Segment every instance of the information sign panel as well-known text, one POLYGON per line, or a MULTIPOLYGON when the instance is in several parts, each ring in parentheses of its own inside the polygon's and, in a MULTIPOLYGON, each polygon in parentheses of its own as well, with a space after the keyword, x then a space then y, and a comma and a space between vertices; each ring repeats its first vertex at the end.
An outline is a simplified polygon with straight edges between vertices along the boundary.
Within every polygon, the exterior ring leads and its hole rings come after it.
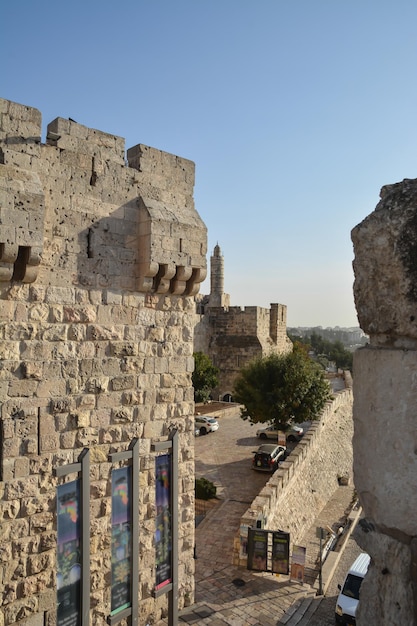
POLYGON ((81 536, 80 513, 80 479, 60 485, 57 489, 57 626, 81 626, 81 536))
POLYGON ((156 555, 156 590, 160 589, 171 582, 172 578, 172 566, 171 562, 172 546, 171 507, 171 454, 165 454, 156 457, 156 505, 157 511, 155 537, 156 555))
POLYGON ((289 574, 289 548, 290 534, 282 531, 273 532, 272 543, 272 573, 289 574))
POLYGON ((131 502, 132 498, 131 475, 132 470, 131 465, 113 470, 112 475, 112 515, 111 538, 111 615, 131 606, 131 533, 132 511, 131 502))

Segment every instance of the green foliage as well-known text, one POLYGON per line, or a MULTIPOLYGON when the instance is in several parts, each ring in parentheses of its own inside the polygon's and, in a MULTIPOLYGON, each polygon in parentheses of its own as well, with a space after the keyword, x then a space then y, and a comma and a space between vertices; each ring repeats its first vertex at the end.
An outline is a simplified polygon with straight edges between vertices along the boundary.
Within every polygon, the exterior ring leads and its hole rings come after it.
POLYGON ((217 488, 213 483, 206 478, 202 477, 195 480, 195 497, 198 499, 208 500, 216 497, 217 488))
POLYGON ((317 360, 325 367, 327 366, 329 362, 335 362, 337 368, 352 371, 353 353, 346 349, 341 341, 331 341, 324 338, 314 331, 311 335, 303 338, 299 337, 289 337, 294 341, 307 345, 315 352, 317 360))
POLYGON ((235 382, 234 399, 242 405, 241 414, 242 419, 248 419, 253 423, 269 423, 274 424, 279 428, 286 425, 291 420, 297 423, 316 419, 327 401, 331 396, 330 387, 322 369, 308 357, 306 350, 303 346, 295 344, 292 352, 286 355, 273 355, 255 360, 241 370, 235 382))
POLYGON ((218 379, 219 369, 214 366, 208 356, 201 352, 197 352, 193 354, 195 363, 195 367, 192 376, 192 381, 194 388, 194 398, 195 402, 209 402, 211 391, 217 386, 219 381, 218 379))

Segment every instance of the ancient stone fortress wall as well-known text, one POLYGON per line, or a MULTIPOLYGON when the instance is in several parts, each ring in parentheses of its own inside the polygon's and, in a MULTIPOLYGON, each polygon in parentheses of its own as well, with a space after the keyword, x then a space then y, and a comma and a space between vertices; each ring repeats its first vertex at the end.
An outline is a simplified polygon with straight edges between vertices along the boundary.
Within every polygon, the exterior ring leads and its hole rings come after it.
POLYGON ((58 469, 78 462, 84 450, 89 450, 91 490, 89 500, 91 565, 90 624, 106 624, 111 610, 111 471, 119 465, 109 455, 126 452, 135 440, 139 440, 139 571, 138 595, 140 623, 155 622, 167 608, 166 595, 155 599, 155 454, 151 446, 176 431, 179 441, 179 586, 180 606, 185 593, 193 596, 194 500, 194 407, 191 375, 193 368, 194 297, 206 273, 206 228, 193 206, 194 163, 140 144, 128 150, 126 162, 124 139, 58 117, 48 125, 46 143, 41 142, 41 114, 35 109, 0 99, 0 395, 1 403, 0 460, 0 579, 1 596, 0 625, 48 626, 56 623, 57 597, 57 525, 56 502, 57 486, 70 479, 57 476, 58 469))
POLYGON ((199 322, 195 327, 195 351, 199 350, 207 353, 215 365, 220 368, 218 395, 222 398, 225 393, 233 394, 234 381, 240 369, 254 359, 273 353, 284 354, 292 349, 292 344, 286 335, 286 305, 272 304, 270 309, 255 306, 241 307, 208 307, 199 322))
POLYGON ((246 557, 240 553, 240 546, 245 537, 247 527, 256 527, 257 521, 261 521, 263 528, 271 530, 282 530, 290 533, 291 545, 298 543, 338 487, 338 478, 352 475, 352 439, 353 431, 352 408, 353 399, 351 387, 336 393, 333 400, 327 403, 319 419, 313 423, 287 459, 282 463, 242 517, 240 524, 240 535, 236 537, 234 549, 234 564, 246 566, 246 557))
POLYGON ((365 517, 356 527, 356 538, 361 546, 371 557, 371 564, 362 587, 357 619, 357 625, 377 624, 384 626, 417 624, 417 296, 417 180, 407 180, 381 188, 381 199, 373 212, 353 229, 355 283, 354 294, 360 326, 370 339, 368 346, 356 351, 354 357, 354 479, 365 517))

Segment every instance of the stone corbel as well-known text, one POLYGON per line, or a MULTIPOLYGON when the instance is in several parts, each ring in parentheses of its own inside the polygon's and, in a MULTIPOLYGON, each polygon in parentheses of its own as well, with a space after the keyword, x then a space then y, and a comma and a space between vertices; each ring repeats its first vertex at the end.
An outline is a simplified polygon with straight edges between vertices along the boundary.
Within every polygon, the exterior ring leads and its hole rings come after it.
POLYGON ((175 276, 176 272, 176 266, 172 263, 168 263, 166 264, 160 264, 159 269, 154 281, 154 291, 161 294, 171 292, 170 287, 171 279, 175 276))
POLYGON ((37 247, 23 247, 16 244, 0 243, 0 282, 6 282, 17 281, 25 283, 31 283, 36 280, 38 273, 38 269, 41 259, 42 249, 37 247))
POLYGON ((171 284, 171 292, 175 295, 182 295, 186 291, 187 281, 192 277, 193 267, 188 267, 180 266, 175 269, 177 270, 171 284))
POLYGON ((28 249, 27 261, 25 267, 22 269, 23 273, 21 281, 25 283, 31 283, 35 281, 37 277, 38 273, 38 268, 41 262, 42 250, 41 248, 33 247, 28 249))
POLYGON ((199 293, 200 284, 205 280, 207 273, 207 269, 200 267, 192 269, 192 274, 189 280, 187 281, 186 290, 185 292, 187 296, 193 296, 199 293))
POLYGON ((0 243, 0 282, 10 282, 12 279, 14 268, 14 264, 18 256, 18 252, 19 248, 17 244, 0 243))
POLYGON ((138 200, 139 214, 138 243, 138 276, 137 287, 140 292, 192 296, 198 293, 200 283, 206 278, 206 251, 207 229, 196 211, 192 203, 181 206, 172 206, 154 198, 140 196, 138 200))
POLYGON ((153 291, 154 279, 158 272, 159 268, 159 263, 150 261, 148 263, 140 262, 139 269, 139 275, 137 281, 137 287, 138 291, 147 293, 153 291))

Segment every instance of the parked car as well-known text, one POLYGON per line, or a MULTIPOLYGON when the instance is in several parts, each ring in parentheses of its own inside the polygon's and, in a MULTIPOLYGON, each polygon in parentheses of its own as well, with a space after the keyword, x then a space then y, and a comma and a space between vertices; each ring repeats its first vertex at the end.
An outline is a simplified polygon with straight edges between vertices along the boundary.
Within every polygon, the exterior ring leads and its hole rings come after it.
MULTIPOLYGON (((269 427, 256 430, 256 437, 263 439, 273 439, 278 442, 278 435, 280 431, 274 426, 269 426, 269 427)), ((300 440, 304 434, 304 429, 294 424, 292 424, 289 429, 285 431, 286 437, 287 442, 296 442, 300 440)))
POLYGON ((203 435, 207 434, 207 433, 216 431, 219 427, 219 423, 215 418, 206 416, 195 416, 195 424, 198 429, 199 427, 200 434, 203 435))
POLYGON ((361 553, 354 562, 347 573, 343 586, 337 585, 340 592, 337 600, 335 616, 335 624, 340 625, 347 626, 356 624, 356 613, 359 602, 360 594, 360 587, 369 567, 370 557, 367 553, 361 553))
POLYGON ((273 472, 279 467, 279 462, 284 460, 286 455, 286 449, 285 447, 272 444, 263 444, 253 453, 254 455, 252 462, 252 468, 256 470, 263 471, 273 472))

